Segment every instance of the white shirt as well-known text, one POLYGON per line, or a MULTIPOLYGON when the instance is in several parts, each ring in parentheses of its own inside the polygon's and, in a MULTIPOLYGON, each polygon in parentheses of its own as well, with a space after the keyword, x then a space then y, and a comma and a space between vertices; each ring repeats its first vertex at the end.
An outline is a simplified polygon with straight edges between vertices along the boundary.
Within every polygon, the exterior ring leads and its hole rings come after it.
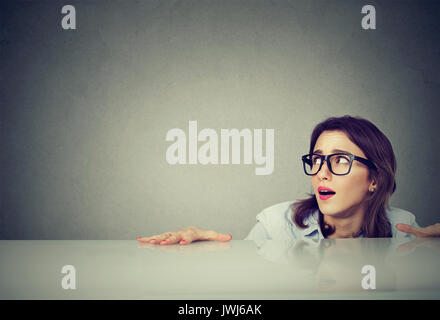
MULTIPOLYGON (((297 227, 292 219, 292 214, 291 205, 296 201, 286 201, 269 207, 265 209, 256 216, 257 222, 244 240, 252 240, 256 241, 269 240, 279 240, 283 241, 298 240, 320 240, 324 238, 319 227, 318 216, 318 209, 303 222, 309 227, 302 229, 297 227)), ((407 224, 417 228, 420 226, 416 223, 414 214, 398 208, 389 207, 386 211, 387 217, 391 225, 393 238, 410 239, 415 236, 402 232, 396 229, 396 224, 401 223, 407 224)))

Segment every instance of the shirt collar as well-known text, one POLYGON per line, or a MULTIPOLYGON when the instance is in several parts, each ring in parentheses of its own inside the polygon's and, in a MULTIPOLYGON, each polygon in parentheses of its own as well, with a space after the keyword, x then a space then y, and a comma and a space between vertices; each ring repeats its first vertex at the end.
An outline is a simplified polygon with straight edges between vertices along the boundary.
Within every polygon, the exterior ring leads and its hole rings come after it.
MULTIPOLYGON (((319 238, 324 238, 321 232, 318 219, 319 219, 319 215, 318 210, 315 210, 314 212, 305 219, 304 224, 309 227, 307 227, 303 229, 300 229, 300 231, 304 237, 309 237, 313 236, 317 231, 319 235, 319 238)), ((362 232, 357 236, 360 238, 364 238, 364 236, 362 232)))
POLYGON ((317 210, 314 211, 314 212, 305 219, 304 223, 307 227, 303 229, 300 229, 302 233, 303 236, 307 237, 312 235, 316 232, 320 233, 320 230, 318 220, 319 215, 317 210))

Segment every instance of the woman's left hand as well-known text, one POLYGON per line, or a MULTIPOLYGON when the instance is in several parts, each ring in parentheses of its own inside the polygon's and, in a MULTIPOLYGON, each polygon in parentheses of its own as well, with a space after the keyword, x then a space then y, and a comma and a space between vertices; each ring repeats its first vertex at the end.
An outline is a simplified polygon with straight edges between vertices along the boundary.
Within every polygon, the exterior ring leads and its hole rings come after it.
POLYGON ((440 237, 440 223, 436 223, 436 224, 426 227, 422 228, 416 228, 411 226, 407 224, 397 224, 396 227, 398 230, 403 232, 410 233, 414 235, 418 238, 435 237, 440 237))

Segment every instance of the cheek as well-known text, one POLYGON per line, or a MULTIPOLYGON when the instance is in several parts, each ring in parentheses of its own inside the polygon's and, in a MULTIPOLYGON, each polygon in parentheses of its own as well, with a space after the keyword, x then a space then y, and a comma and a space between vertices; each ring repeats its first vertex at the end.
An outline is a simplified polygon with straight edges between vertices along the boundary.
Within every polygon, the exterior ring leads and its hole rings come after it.
POLYGON ((317 177, 316 175, 314 176, 312 176, 311 179, 312 185, 314 189, 315 190, 316 190, 320 183, 320 181, 317 177))
POLYGON ((347 179, 340 179, 336 185, 340 188, 340 192, 351 195, 354 198, 363 198, 366 194, 368 190, 369 185, 368 176, 364 174, 355 174, 351 176, 347 176, 347 179))
MULTIPOLYGON (((337 198, 341 199, 345 199, 361 200, 368 193, 369 183, 368 176, 368 172, 352 172, 352 173, 346 176, 333 176, 331 181, 327 184, 332 188, 339 194, 343 196, 337 198)), ((311 177, 312 186, 315 192, 317 192, 317 187, 321 185, 321 182, 317 175, 311 177)))

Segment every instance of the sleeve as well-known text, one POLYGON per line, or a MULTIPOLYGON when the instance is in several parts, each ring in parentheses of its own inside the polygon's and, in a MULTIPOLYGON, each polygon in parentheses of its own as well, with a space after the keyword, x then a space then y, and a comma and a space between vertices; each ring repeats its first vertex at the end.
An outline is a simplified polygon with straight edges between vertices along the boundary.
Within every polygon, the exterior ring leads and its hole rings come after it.
POLYGON ((256 241, 269 240, 271 239, 266 229, 261 222, 258 221, 251 230, 247 236, 244 240, 251 240, 256 241))
POLYGON ((410 225, 415 228, 420 228, 419 224, 414 220, 414 222, 410 225))
POLYGON ((415 238, 415 236, 410 233, 406 233, 399 230, 396 227, 397 224, 406 224, 416 228, 420 227, 416 221, 415 215, 408 211, 402 209, 396 208, 389 208, 392 209, 388 213, 388 218, 392 228, 392 236, 398 238, 406 239, 406 240, 415 238))

